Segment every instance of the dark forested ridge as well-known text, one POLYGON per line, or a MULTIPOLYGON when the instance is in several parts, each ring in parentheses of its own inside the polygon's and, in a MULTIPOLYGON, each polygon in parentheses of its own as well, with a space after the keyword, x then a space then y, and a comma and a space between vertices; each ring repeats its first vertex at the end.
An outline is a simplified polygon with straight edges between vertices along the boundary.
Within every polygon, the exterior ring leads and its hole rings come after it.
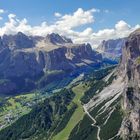
MULTIPOLYGON (((0 131, 0 139, 9 140, 17 140, 22 139, 37 140, 45 138, 50 140, 64 129, 67 125, 73 114, 77 108, 77 103, 76 105, 73 101, 75 94, 72 89, 72 87, 74 87, 79 83, 76 83, 67 89, 63 89, 59 92, 55 93, 51 96, 43 101, 39 102, 33 108, 29 113, 23 116, 16 121, 12 124, 4 129, 0 131)), ((113 74, 106 82, 102 79, 114 70, 115 66, 111 67, 105 68, 99 70, 93 71, 89 74, 85 75, 84 79, 82 81, 87 88, 88 86, 88 88, 81 98, 77 100, 81 100, 81 104, 87 103, 96 93, 97 90, 101 90, 106 86, 111 83, 115 77, 113 74)), ((89 140, 93 137, 96 137, 97 129, 91 126, 92 120, 89 119, 87 115, 84 115, 84 118, 73 128, 72 132, 68 132, 70 133, 70 139, 80 138, 81 135, 81 139, 88 138, 89 140), (77 134, 75 134, 75 129, 79 128, 80 125, 83 129, 77 130, 77 134), (90 131, 92 133, 89 135, 90 131)))
POLYGON ((70 90, 63 89, 63 90, 51 97, 46 99, 42 102, 37 105, 29 114, 23 116, 18 120, 10 126, 4 129, 0 132, 0 139, 3 140, 13 140, 26 139, 28 138, 33 139, 37 139, 45 137, 46 139, 50 137, 53 133, 57 133, 63 129, 67 123, 71 115, 76 108, 77 107, 73 104, 69 110, 67 107, 73 98, 74 97, 74 93, 70 90))

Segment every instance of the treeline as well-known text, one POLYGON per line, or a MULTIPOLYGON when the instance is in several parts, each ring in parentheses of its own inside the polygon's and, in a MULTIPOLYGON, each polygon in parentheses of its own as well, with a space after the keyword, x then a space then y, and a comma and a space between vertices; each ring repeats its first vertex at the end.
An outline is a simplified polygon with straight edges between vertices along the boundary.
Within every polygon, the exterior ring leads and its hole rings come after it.
POLYGON ((10 126, 0 131, 0 139, 3 140, 12 140, 27 139, 31 139, 35 140, 37 139, 41 139, 44 137, 47 139, 55 133, 55 134, 62 130, 65 126, 71 115, 74 111, 76 109, 76 105, 73 104, 69 110, 67 107, 71 102, 75 95, 71 90, 64 89, 59 92, 55 94, 49 98, 46 99, 33 108, 33 109, 30 113, 25 115, 20 118, 14 123, 10 126))
POLYGON ((103 90, 103 88, 110 84, 116 76, 113 74, 111 76, 108 80, 109 81, 104 81, 103 78, 109 74, 115 67, 116 66, 110 66, 112 67, 105 68, 97 71, 93 71, 89 76, 88 74, 87 86, 90 88, 83 94, 85 95, 81 98, 81 102, 84 104, 85 104, 90 101, 90 100, 97 91, 99 92, 103 90))

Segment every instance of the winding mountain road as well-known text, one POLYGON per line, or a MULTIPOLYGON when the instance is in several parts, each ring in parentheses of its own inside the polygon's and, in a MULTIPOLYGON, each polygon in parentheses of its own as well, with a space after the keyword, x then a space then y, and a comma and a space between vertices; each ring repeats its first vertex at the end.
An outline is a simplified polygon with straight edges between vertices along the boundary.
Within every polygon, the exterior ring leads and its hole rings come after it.
POLYGON ((84 111, 93 122, 94 123, 90 125, 97 127, 98 131, 97 132, 97 140, 101 140, 100 137, 100 130, 101 130, 100 126, 96 125, 96 121, 90 114, 87 110, 85 106, 83 106, 84 111))

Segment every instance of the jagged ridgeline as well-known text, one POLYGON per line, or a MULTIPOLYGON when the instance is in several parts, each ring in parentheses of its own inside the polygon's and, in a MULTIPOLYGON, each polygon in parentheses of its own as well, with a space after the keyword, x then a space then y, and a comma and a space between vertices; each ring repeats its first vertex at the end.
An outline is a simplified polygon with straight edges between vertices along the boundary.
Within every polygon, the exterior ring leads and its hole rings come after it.
MULTIPOLYGON (((0 139, 9 140, 25 140, 37 140, 41 139, 48 140, 139 140, 140 138, 140 72, 140 29, 138 29, 129 36, 124 44, 120 64, 116 67, 99 68, 95 70, 95 67, 88 73, 82 76, 74 78, 66 88, 48 98, 47 98, 35 105, 33 109, 25 115, 21 117, 16 121, 7 127, 0 131, 0 139)), ((82 57, 86 58, 86 63, 89 56, 88 52, 91 48, 87 51, 87 47, 84 47, 84 52, 81 57, 75 51, 71 49, 72 53, 79 57, 76 59, 77 60, 73 59, 68 62, 76 62, 75 67, 80 58, 82 57)), ((64 56, 68 58, 74 58, 70 51, 64 56)), ((78 68, 82 69, 81 68, 78 64, 78 68)), ((77 45, 76 49, 80 47, 77 45)), ((80 61, 84 59, 80 59, 80 61)))
POLYGON ((118 61, 120 60, 120 56, 122 55, 122 48, 124 47, 125 43, 125 42, 127 38, 120 38, 118 39, 110 39, 106 41, 105 40, 101 42, 101 43, 97 48, 98 52, 99 52, 101 53, 103 58, 107 58, 118 61))
POLYGON ((32 90, 37 89, 45 88, 49 91, 53 89, 60 88, 65 86, 72 81, 75 77, 81 73, 85 73, 92 69, 96 69, 100 68, 105 65, 111 64, 113 62, 107 61, 104 62, 101 55, 96 51, 92 49, 90 44, 75 44, 69 39, 65 37, 54 33, 50 34, 45 37, 37 36, 28 36, 20 32, 15 35, 3 35, 0 39, 0 94, 9 95, 18 94, 22 92, 28 92, 32 90), (63 82, 63 84, 59 84, 63 82))

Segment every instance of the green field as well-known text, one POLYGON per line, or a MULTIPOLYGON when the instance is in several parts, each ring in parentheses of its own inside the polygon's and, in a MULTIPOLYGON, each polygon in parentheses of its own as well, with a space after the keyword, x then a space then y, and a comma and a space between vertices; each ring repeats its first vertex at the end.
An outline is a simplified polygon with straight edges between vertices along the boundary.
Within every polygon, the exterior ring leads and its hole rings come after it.
POLYGON ((75 94, 75 96, 72 102, 76 104, 77 104, 77 108, 70 119, 66 126, 62 131, 52 138, 52 140, 67 140, 70 134, 73 129, 79 122, 79 121, 83 119, 84 115, 83 107, 82 107, 80 99, 81 99, 81 98, 84 94, 84 93, 87 89, 88 88, 84 85, 82 84, 78 84, 80 85, 76 86, 73 88, 72 89, 75 94))
POLYGON ((31 111, 33 104, 34 106, 35 102, 36 94, 34 93, 29 93, 31 94, 19 95, 14 97, 10 97, 5 100, 3 106, 0 107, 1 111, 0 112, 0 129, 6 127, 15 121, 20 117, 25 114, 29 113, 31 111), (8 118, 6 117, 10 118, 10 122, 9 122, 4 118, 8 118), (32 103, 34 102, 34 104, 32 103))

